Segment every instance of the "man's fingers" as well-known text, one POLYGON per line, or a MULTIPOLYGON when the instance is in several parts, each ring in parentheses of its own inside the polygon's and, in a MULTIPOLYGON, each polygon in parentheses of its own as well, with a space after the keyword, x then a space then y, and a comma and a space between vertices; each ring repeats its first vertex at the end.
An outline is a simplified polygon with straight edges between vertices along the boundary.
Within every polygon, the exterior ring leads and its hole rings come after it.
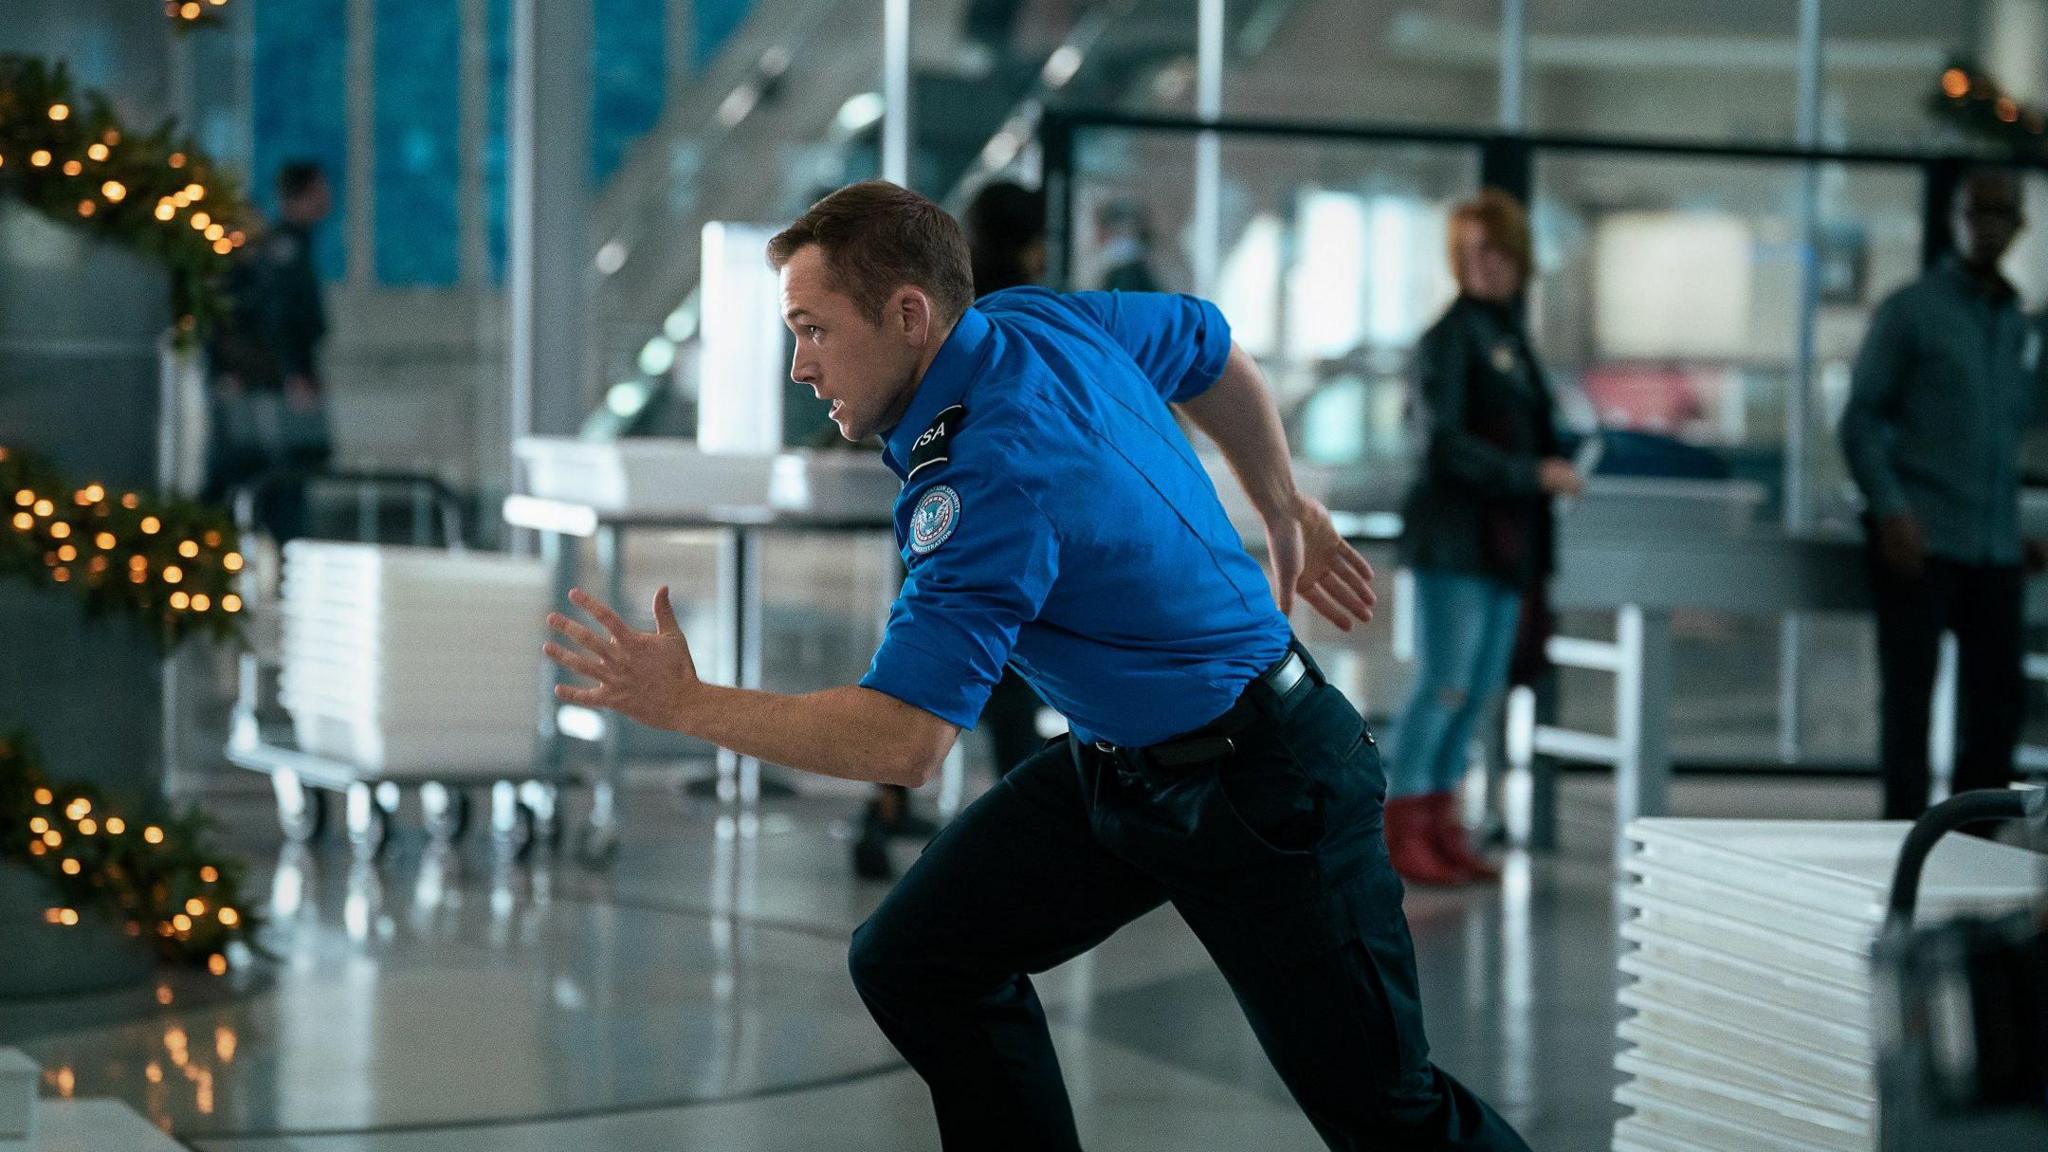
POLYGON ((1332 578, 1327 579, 1318 586, 1318 590, 1340 605, 1354 618, 1362 621, 1370 618, 1372 610, 1370 604, 1353 589, 1333 574, 1332 578))
POLYGON ((664 584, 654 593, 653 610, 658 632, 664 634, 677 634, 681 631, 671 604, 669 588, 664 584))
POLYGON ((560 613, 551 613, 547 620, 549 627, 563 637, 594 653, 601 653, 612 646, 610 641, 578 622, 560 613))
POLYGON ((1354 548, 1346 542, 1338 552, 1339 565, 1357 574, 1367 581, 1371 581, 1376 575, 1370 563, 1354 548))
POLYGON ((572 672, 593 680, 602 682, 605 669, 601 662, 585 654, 567 649, 550 641, 543 646, 543 652, 555 663, 572 672))
POLYGON ((569 703, 596 708, 605 708, 606 704, 602 698, 602 690, 597 687, 579 687, 565 684, 556 686, 554 690, 557 699, 569 703))
POLYGON ((608 606, 578 588, 570 591, 570 599, 592 617, 615 638, 623 640, 633 631, 626 621, 608 606))
POLYGON ((1352 617, 1318 587, 1302 588, 1302 597, 1320 614, 1343 631, 1350 632, 1352 625, 1352 617))

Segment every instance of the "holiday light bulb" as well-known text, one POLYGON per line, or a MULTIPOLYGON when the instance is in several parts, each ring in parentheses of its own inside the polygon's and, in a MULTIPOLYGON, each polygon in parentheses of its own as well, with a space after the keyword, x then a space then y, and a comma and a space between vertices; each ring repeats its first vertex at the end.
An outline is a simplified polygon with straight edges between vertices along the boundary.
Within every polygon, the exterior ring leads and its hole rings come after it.
POLYGON ((71 526, 67 523, 58 521, 52 523, 49 528, 49 532, 52 538, 61 540, 68 538, 71 532, 71 526))
POLYGON ((52 515, 54 508, 53 502, 45 498, 36 500, 32 510, 37 517, 46 517, 52 515))
POLYGON ((156 516, 147 516, 140 523, 140 527, 145 535, 154 535, 161 529, 161 521, 156 516))
POLYGON ((31 489, 20 489, 15 495, 15 502, 18 506, 26 508, 31 507, 35 501, 35 495, 31 489))
POLYGON ((81 834, 89 836, 96 834, 98 830, 98 823, 89 817, 83 819, 78 822, 78 829, 81 834))
POLYGON ((53 793, 47 788, 37 788, 34 793, 34 799, 37 804, 46 806, 52 803, 54 799, 53 793))
POLYGON ((32 833, 38 836, 49 830, 49 824, 46 818, 38 816, 31 819, 29 826, 32 833))
POLYGON ((236 927, 240 921, 239 913, 233 907, 222 907, 218 912, 218 919, 225 927, 236 927))
POLYGON ((13 518, 14 527, 19 530, 26 531, 32 528, 34 524, 34 518, 29 512, 19 512, 13 518))
POLYGON ((126 828, 125 821, 118 817, 110 817, 106 822, 105 829, 111 835, 119 835, 124 833, 126 828))
POLYGON ((172 922, 175 931, 182 933, 190 931, 192 924, 190 917, 182 912, 173 917, 172 922))
POLYGON ((240 612, 244 604, 238 595, 231 593, 222 596, 221 607, 224 612, 235 613, 240 612))
POLYGON ((180 556, 190 559, 196 558, 199 552, 199 546, 195 541, 187 540, 180 542, 177 549, 180 556))
POLYGON ((143 837, 146 842, 152 845, 162 844, 164 835, 160 828, 155 826, 149 826, 144 829, 143 837))
POLYGON ((67 120, 71 113, 69 106, 62 103, 57 103, 50 106, 48 113, 49 119, 54 122, 61 122, 67 120))
POLYGON ((127 191, 125 186, 119 181, 108 181, 102 185, 101 192, 104 198, 113 203, 118 203, 125 199, 127 191))
POLYGON ((30 156, 30 162, 32 166, 40 168, 49 166, 53 155, 46 149, 35 149, 30 156))
POLYGON ((162 577, 166 583, 178 583, 184 575, 182 568, 176 565, 169 565, 162 569, 162 577))
POLYGON ((63 872, 67 875, 77 876, 82 869, 78 860, 74 858, 67 858, 62 863, 61 867, 63 872))
POLYGON ((244 564, 244 560, 241 554, 234 552, 229 552, 223 558, 223 567, 230 572, 236 572, 241 570, 244 564))
POLYGON ((101 532, 95 536, 95 545, 103 551, 111 550, 115 548, 118 542, 115 536, 109 532, 101 532))
POLYGON ((206 865, 201 868, 200 875, 202 882, 210 884, 217 882, 219 875, 217 869, 210 865, 206 865))
POLYGON ((191 603, 192 610, 199 613, 207 612, 211 606, 211 601, 207 594, 201 593, 192 596, 191 603))
MULTIPOLYGON (((211 974, 217 977, 226 975, 228 968, 228 964, 224 955, 216 953, 208 958, 208 967, 211 974)), ((202 1112, 208 1109, 201 1108, 202 1112)))
POLYGON ((103 143, 95 143, 88 148, 87 154, 89 158, 96 162, 103 162, 110 156, 109 148, 103 143))
POLYGON ((174 611, 185 611, 190 605, 190 597, 183 591, 173 592, 169 599, 168 604, 174 611))
POLYGON ((193 214, 190 218, 190 223, 195 231, 203 232, 211 225, 211 218, 208 213, 201 211, 193 214))
POLYGON ((103 486, 96 483, 88 485, 83 491, 87 504, 96 504, 105 499, 106 491, 103 486))
POLYGON ((63 172, 68 176, 78 176, 82 171, 83 166, 81 162, 77 160, 67 160, 63 166, 63 172))
POLYGON ((192 898, 187 901, 185 906, 187 913, 193 916, 198 916, 203 915, 205 908, 204 902, 197 898, 192 898))

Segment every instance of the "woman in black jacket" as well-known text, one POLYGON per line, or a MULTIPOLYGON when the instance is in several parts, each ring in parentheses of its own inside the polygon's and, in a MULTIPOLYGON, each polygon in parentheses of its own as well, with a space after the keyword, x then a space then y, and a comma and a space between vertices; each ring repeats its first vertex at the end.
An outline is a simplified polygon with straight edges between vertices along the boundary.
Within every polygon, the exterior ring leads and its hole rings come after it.
POLYGON ((1418 676, 1392 735, 1385 827, 1393 865, 1411 883, 1450 884, 1497 878, 1497 870, 1472 851, 1457 813, 1456 785, 1464 776, 1468 746, 1477 721, 1504 684, 1524 593, 1552 572, 1551 499, 1580 492, 1581 478, 1558 452, 1553 401, 1521 324, 1521 298, 1531 264, 1527 214, 1507 193, 1491 188, 1453 210, 1449 228, 1450 260, 1461 294, 1419 343, 1415 379, 1423 449, 1420 472, 1404 509, 1403 561, 1415 573, 1418 676))

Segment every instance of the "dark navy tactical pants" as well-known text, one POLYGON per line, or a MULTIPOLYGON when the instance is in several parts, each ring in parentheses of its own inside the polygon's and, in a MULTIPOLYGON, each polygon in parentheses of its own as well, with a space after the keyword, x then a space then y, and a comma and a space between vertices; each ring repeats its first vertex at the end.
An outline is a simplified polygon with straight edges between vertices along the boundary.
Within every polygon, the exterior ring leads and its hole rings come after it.
POLYGON ((1045 1019, 1030 978, 1096 946, 1123 924, 1170 900, 1224 973, 1270 1060, 1329 1147, 1344 1150, 1528 1149, 1505 1120, 1429 1060, 1400 885, 1387 860, 1380 823, 1385 784, 1373 738, 1354 708, 1316 674, 1282 699, 1258 681, 1225 719, 1240 724, 1228 757, 1170 770, 1062 738, 1026 760, 940 834, 853 939, 850 964, 858 990, 883 1030, 930 1087, 945 1148, 958 1152, 1078 1150, 1077 1133, 1045 1019))

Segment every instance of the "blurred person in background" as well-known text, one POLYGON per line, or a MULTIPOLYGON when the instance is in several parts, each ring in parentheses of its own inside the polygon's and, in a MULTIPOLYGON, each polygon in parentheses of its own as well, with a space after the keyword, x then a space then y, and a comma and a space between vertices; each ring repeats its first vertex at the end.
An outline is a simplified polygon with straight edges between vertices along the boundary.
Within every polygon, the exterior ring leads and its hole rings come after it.
POLYGON ((1986 168, 1963 180, 1956 229, 1959 249, 1883 302, 1875 313, 1854 366, 1850 398, 1839 427, 1842 448, 1863 499, 1877 624, 1881 698, 1880 748, 1884 819, 1914 820, 1928 807, 1930 709, 1943 631, 1953 631, 1958 641, 1959 728, 1953 790, 2004 788, 2011 780, 2024 709, 2022 616, 2025 567, 2042 567, 2043 544, 2021 538, 2019 457, 2024 427, 2048 414, 2038 398, 2041 335, 2023 314, 2018 294, 2000 271, 2001 261, 2024 224, 2022 186, 2015 172, 1986 168))
POLYGON ((332 210, 332 192, 319 164, 297 160, 282 166, 277 177, 280 220, 240 257, 229 273, 230 313, 221 324, 211 347, 213 428, 204 498, 223 503, 243 486, 266 480, 257 503, 257 520, 281 544, 306 532, 306 501, 302 474, 324 467, 333 452, 318 356, 328 329, 323 292, 314 258, 314 231, 332 210))
POLYGON ((1096 213, 1096 237, 1100 252, 1100 263, 1104 270, 1101 288, 1106 291, 1153 292, 1162 290, 1150 263, 1152 239, 1150 224, 1141 205, 1131 200, 1113 199, 1103 204, 1096 213))
POLYGON ((1499 872, 1472 849, 1459 816, 1457 788, 1465 773, 1475 725, 1504 686, 1523 601, 1553 570, 1551 500, 1580 492, 1582 479, 1559 451, 1554 403, 1523 326, 1520 306, 1532 263, 1526 211, 1505 192, 1490 188, 1453 209, 1449 226, 1449 255, 1460 295, 1421 339, 1417 352, 1416 397, 1422 448, 1419 474, 1404 507, 1403 562, 1415 572, 1417 670, 1412 692, 1391 735, 1385 829, 1393 867, 1414 884, 1445 885, 1496 878, 1499 872))
MULTIPOLYGON (((1047 269, 1047 214, 1044 193, 1005 180, 983 186, 962 214, 976 298, 1010 287, 1042 283, 1047 269)), ((1040 748, 1037 718, 1043 703, 1020 676, 1006 670, 983 709, 978 728, 987 732, 998 775, 1004 773, 1040 748)), ((926 838, 936 831, 934 824, 912 812, 908 790, 898 785, 878 785, 866 808, 853 851, 853 869, 860 878, 880 880, 894 875, 886 844, 891 837, 926 838)))

